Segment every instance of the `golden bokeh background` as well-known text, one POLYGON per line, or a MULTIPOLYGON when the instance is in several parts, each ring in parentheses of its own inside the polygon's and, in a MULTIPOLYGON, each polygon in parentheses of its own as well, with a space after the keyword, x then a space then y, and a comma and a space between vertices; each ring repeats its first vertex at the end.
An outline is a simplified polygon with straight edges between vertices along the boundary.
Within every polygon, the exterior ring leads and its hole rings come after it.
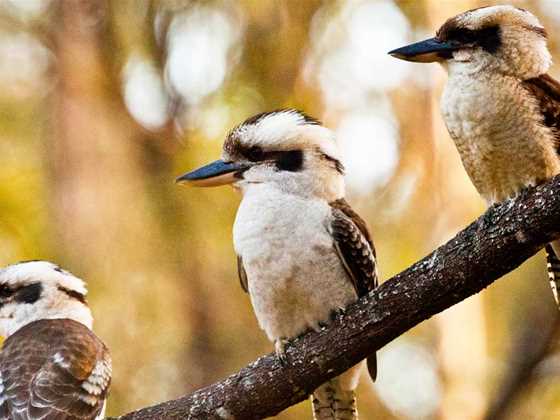
MULTIPOLYGON (((113 351, 114 376, 108 414, 115 415, 184 394, 223 378, 273 348, 257 325, 247 296, 239 286, 230 232, 239 198, 231 188, 201 190, 175 186, 176 175, 217 157, 228 130, 254 113, 285 107, 297 107, 316 117, 336 132, 346 165, 349 202, 367 219, 373 232, 383 280, 399 272, 454 235, 484 211, 485 205, 469 182, 439 114, 439 97, 446 75, 439 66, 407 63, 388 57, 387 50, 430 36, 447 17, 468 9, 498 2, 417 0, 278 0, 199 1, 189 0, 0 0, 0 264, 36 258, 53 260, 88 281, 96 331, 113 351)), ((413 329, 381 350, 378 382, 372 385, 365 373, 360 385, 358 405, 363 419, 482 419, 504 393, 506 419, 551 419, 560 417, 560 361, 554 351, 556 315, 544 268, 544 257, 540 254, 492 287, 413 329)), ((560 0, 510 2, 533 11, 547 28, 553 57, 560 58, 560 0)), ((277 415, 278 419, 310 419, 308 401, 277 415)), ((551 74, 560 77, 560 68, 553 66, 551 74)))

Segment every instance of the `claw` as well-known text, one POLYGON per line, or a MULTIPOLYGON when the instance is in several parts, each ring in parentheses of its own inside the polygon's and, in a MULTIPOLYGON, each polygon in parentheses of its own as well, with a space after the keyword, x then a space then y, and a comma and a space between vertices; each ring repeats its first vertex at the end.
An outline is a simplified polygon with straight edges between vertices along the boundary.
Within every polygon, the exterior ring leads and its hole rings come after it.
POLYGON ((288 364, 288 360, 286 352, 286 346, 289 340, 283 337, 282 337, 280 338, 275 340, 274 344, 275 348, 275 352, 282 365, 285 366, 288 364))
POLYGON ((314 329, 316 332, 320 332, 323 329, 328 327, 329 326, 329 322, 327 321, 320 321, 314 329))
POLYGON ((338 317, 343 317, 346 313, 346 308, 342 307, 338 307, 334 309, 333 309, 331 313, 331 319, 334 320, 338 317))

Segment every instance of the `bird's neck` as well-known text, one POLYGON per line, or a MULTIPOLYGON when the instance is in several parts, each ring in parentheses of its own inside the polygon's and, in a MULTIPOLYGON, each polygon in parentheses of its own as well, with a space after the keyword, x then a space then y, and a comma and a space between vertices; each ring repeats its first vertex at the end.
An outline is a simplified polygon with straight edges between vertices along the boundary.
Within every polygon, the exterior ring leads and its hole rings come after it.
POLYGON ((449 79, 467 77, 474 79, 479 78, 506 77, 511 77, 517 80, 526 80, 546 73, 550 66, 550 59, 546 57, 536 57, 530 54, 525 57, 513 54, 507 59, 503 55, 499 57, 478 57, 475 59, 466 61, 454 60, 447 61, 443 64, 449 75, 449 79))
POLYGON ((494 63, 483 60, 471 61, 458 61, 452 60, 445 63, 445 68, 448 73, 448 77, 450 81, 457 79, 462 79, 466 78, 473 79, 493 77, 494 73, 500 74, 494 63))
POLYGON ((26 325, 39 320, 46 319, 70 319, 82 324, 91 330, 93 325, 93 319, 89 307, 78 301, 65 302, 64 305, 57 305, 46 308, 23 308, 11 322, 6 329, 7 337, 11 335, 26 325))
POLYGON ((329 176, 323 176, 315 174, 313 177, 285 178, 278 182, 248 183, 240 185, 240 189, 244 197, 249 194, 267 194, 267 191, 293 195, 314 200, 323 200, 330 202, 344 197, 345 193, 345 185, 343 175, 329 176))

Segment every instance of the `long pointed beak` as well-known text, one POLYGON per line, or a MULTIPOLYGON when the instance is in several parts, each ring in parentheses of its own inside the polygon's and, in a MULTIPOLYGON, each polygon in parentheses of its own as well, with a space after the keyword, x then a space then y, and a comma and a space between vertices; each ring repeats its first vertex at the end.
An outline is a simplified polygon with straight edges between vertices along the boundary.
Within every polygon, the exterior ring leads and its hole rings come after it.
POLYGON ((390 51, 388 54, 392 55, 393 57, 408 61, 429 63, 430 62, 442 61, 452 57, 452 52, 461 47, 460 45, 453 45, 447 42, 443 42, 435 38, 431 38, 418 42, 390 51))
POLYGON ((176 179, 176 183, 187 183, 194 186, 201 187, 207 187, 224 185, 232 183, 239 179, 240 174, 249 167, 249 165, 222 161, 224 160, 217 160, 213 162, 183 175, 176 179))

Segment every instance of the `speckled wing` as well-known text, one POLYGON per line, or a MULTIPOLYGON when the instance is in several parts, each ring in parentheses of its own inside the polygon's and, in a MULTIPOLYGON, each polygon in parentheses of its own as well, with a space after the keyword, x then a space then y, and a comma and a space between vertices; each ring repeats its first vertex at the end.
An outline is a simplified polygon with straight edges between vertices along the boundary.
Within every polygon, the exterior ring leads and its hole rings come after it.
MULTIPOLYGON (((524 85, 538 102, 543 119, 543 124, 552 129, 556 139, 556 149, 560 155, 560 83, 548 75, 544 74, 536 78, 529 79, 524 81, 524 85)), ((556 303, 560 307, 558 292, 560 288, 560 261, 558 257, 555 253, 553 247, 549 245, 545 249, 547 257, 547 269, 551 287, 556 303)))
MULTIPOLYGON (((349 205, 343 198, 330 203, 332 214, 331 232, 334 240, 334 244, 340 259, 356 291, 358 297, 362 297, 378 286, 378 279, 375 250, 373 243, 365 222, 349 205)), ((376 357, 374 353, 368 357, 368 368, 371 378, 375 380, 377 373, 376 357)))
POLYGON ((532 78, 524 81, 523 83, 525 87, 537 101, 543 118, 543 124, 553 130, 557 141, 556 147, 560 154, 560 83, 548 75, 544 74, 536 78, 532 78))
POLYGON ((0 355, 0 420, 91 420, 101 418, 111 379, 111 361, 107 348, 88 328, 77 322, 66 319, 36 321, 25 326, 7 339, 0 355))
POLYGON ((330 203, 332 210, 333 220, 331 226, 331 230, 336 248, 339 256, 359 297, 364 296, 378 285, 375 250, 366 224, 360 216, 355 212, 352 209, 344 199, 340 199, 330 203))

